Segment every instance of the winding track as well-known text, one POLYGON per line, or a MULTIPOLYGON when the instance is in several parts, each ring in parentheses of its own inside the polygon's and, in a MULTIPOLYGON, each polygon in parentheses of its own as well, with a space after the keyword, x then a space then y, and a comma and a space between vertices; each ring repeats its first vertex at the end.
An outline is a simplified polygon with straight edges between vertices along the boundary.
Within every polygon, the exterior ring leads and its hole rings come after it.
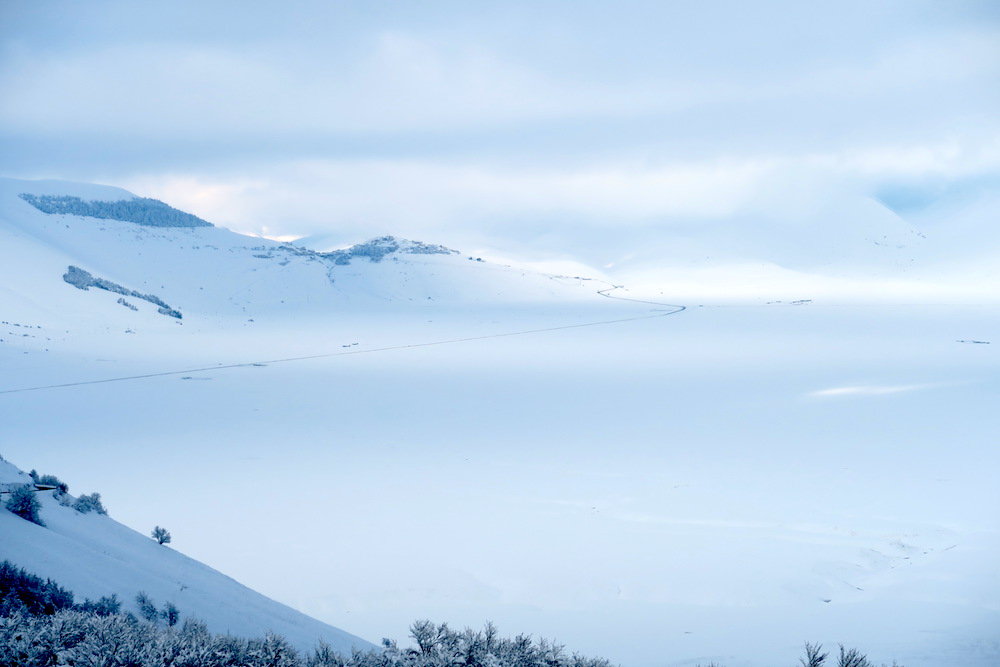
POLYGON ((0 390, 0 395, 110 383, 237 368, 249 367, 363 354, 371 354, 397 350, 446 345, 491 339, 528 335, 561 330, 599 326, 659 318, 676 314, 686 310, 686 306, 612 296, 611 292, 622 287, 613 285, 596 292, 602 296, 613 299, 665 307, 671 310, 654 311, 656 314, 601 321, 517 331, 390 346, 368 349, 351 350, 279 359, 262 360, 142 374, 56 384, 0 390))

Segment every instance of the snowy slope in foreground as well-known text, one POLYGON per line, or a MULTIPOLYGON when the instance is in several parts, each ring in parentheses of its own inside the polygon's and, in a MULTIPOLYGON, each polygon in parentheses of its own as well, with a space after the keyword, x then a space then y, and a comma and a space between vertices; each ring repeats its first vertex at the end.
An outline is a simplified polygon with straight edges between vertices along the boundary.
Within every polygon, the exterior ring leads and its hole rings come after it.
MULTIPOLYGON (((169 601, 177 606, 183 618, 194 617, 205 621, 212 631, 250 637, 262 636, 267 630, 282 635, 299 649, 310 650, 322 639, 341 652, 370 648, 371 644, 353 635, 318 621, 255 592, 211 568, 128 528, 108 517, 93 513, 82 514, 69 507, 61 506, 48 491, 36 494, 43 506, 41 516, 47 527, 35 525, 5 510, 0 511, 0 560, 7 560, 43 578, 49 578, 74 593, 77 602, 116 594, 125 608, 136 613, 135 596, 143 590, 160 609, 169 601)), ((27 475, 8 462, 0 460, 0 486, 32 482, 27 475)))

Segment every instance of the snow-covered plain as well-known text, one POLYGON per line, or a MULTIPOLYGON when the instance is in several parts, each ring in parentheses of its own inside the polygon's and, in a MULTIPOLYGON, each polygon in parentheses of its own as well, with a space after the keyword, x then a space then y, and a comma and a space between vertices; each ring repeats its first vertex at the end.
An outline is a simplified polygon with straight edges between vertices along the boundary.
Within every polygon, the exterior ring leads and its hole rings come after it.
MULTIPOLYGON (((728 666, 794 664, 804 640, 858 646, 874 660, 919 667, 997 664, 1000 659, 1000 493, 995 485, 1000 311, 996 304, 836 299, 808 282, 788 284, 772 298, 675 302, 666 288, 608 293, 665 305, 604 298, 602 281, 540 275, 459 255, 400 256, 339 266, 215 228, 167 230, 39 213, 15 196, 25 184, 5 180, 0 201, 0 321, 0 418, 4 424, 0 454, 21 467, 61 476, 74 493, 100 491, 113 518, 146 534, 156 523, 172 530, 175 548, 296 609, 369 640, 402 638, 416 617, 475 627, 493 619, 503 632, 553 636, 572 649, 633 667, 719 662, 728 666), (141 292, 153 292, 184 314, 179 322, 140 302, 132 312, 107 291, 80 291, 61 280, 68 264, 141 292)), ((107 199, 110 194, 51 183, 52 192, 107 199)))

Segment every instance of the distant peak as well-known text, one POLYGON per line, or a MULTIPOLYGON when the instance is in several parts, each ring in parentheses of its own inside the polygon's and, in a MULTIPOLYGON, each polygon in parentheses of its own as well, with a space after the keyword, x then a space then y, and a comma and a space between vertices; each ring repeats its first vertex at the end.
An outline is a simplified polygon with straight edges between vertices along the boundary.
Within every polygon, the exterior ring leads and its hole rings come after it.
POLYGON ((458 251, 441 245, 431 244, 405 239, 398 239, 392 236, 381 236, 345 249, 322 253, 324 257, 332 258, 336 264, 344 265, 350 264, 351 260, 357 257, 364 257, 373 262, 379 262, 387 255, 395 253, 406 254, 458 254, 458 251))

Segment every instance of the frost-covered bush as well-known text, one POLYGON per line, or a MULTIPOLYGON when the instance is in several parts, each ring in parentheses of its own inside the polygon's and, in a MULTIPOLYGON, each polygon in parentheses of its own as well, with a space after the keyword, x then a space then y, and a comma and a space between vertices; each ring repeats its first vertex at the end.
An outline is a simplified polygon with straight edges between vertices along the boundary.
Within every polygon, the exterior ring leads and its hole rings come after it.
POLYGON ((154 623, 160 618, 160 614, 155 605, 145 592, 139 592, 136 596, 135 601, 139 609, 140 617, 149 622, 154 623))
POLYGON ((69 640, 64 647, 65 664, 131 666, 152 665, 159 646, 155 629, 137 620, 134 616, 118 614, 106 616, 83 616, 78 612, 64 612, 52 619, 53 625, 61 621, 73 630, 66 635, 69 640))
MULTIPOLYGON (((483 631, 464 630, 460 632, 453 630, 446 624, 436 625, 430 621, 420 620, 411 625, 411 636, 418 647, 400 649, 395 641, 383 640, 383 652, 355 653, 345 665, 361 667, 440 667, 446 665, 461 665, 475 667, 612 667, 607 660, 566 653, 562 645, 543 639, 535 640, 526 635, 509 638, 500 637, 494 624, 487 624, 483 631)), ((320 658, 321 645, 314 656, 320 658)))
POLYGON ((823 653, 821 644, 812 644, 806 641, 805 646, 805 656, 799 659, 802 667, 822 667, 829 653, 823 653))
POLYGON ((171 317, 178 319, 182 319, 182 314, 178 310, 167 307, 158 307, 158 313, 171 317))
POLYGON ((329 257, 333 258, 336 264, 344 265, 349 264, 352 258, 359 257, 366 257, 372 262, 380 262, 385 255, 395 252, 399 249, 399 244, 393 236, 384 236, 356 245, 344 250, 336 250, 325 254, 329 257))
MULTIPOLYGON (((855 648, 846 648, 841 644, 836 667, 877 667, 869 660, 866 655, 855 648)), ((828 652, 822 652, 822 644, 813 644, 806 642, 805 647, 805 656, 798 661, 802 667, 826 667, 826 661, 829 656, 828 652)), ((723 667, 714 662, 700 667, 723 667)), ((891 667, 904 667, 894 660, 891 667)), ((884 663, 881 667, 887 667, 884 663)))
POLYGON ((61 493, 68 493, 68 485, 57 477, 53 475, 44 474, 38 477, 35 484, 46 486, 54 486, 61 493))
POLYGON ((363 257, 372 262, 379 262, 387 255, 398 252, 409 254, 454 254, 458 252, 440 245, 422 243, 417 241, 400 241, 392 236, 382 236, 350 247, 350 248, 323 253, 322 256, 332 260, 338 265, 348 265, 354 257, 363 257))
POLYGON ((69 266, 67 271, 63 276, 63 280, 67 283, 83 290, 89 290, 89 287, 95 286, 95 280, 92 274, 78 267, 73 266, 69 266))
POLYGON ((171 543, 172 537, 168 530, 156 525, 151 533, 151 537, 161 545, 171 543))
POLYGON ((875 667, 875 665, 868 660, 867 656, 859 651, 855 648, 847 649, 842 645, 839 645, 838 667, 875 667))
POLYGON ((383 650, 357 651, 345 656, 322 642, 303 660, 285 638, 268 632, 264 637, 247 639, 211 633, 203 622, 187 619, 178 625, 145 623, 133 615, 115 613, 103 616, 78 609, 65 608, 47 617, 16 613, 0 617, 0 665, 130 665, 134 667, 161 667, 168 665, 195 667, 432 667, 609 667, 608 661, 564 654, 561 646, 522 635, 514 639, 500 638, 491 624, 482 632, 454 632, 445 624, 438 626, 425 621, 413 624, 422 648, 399 649, 394 642, 385 641, 383 650))
MULTIPOLYGON (((157 306, 159 313, 182 320, 182 314, 177 310, 172 308, 165 302, 155 295, 141 293, 127 288, 108 280, 95 277, 87 271, 71 265, 63 276, 63 281, 87 292, 92 287, 144 300, 157 306)), ((133 310, 138 310, 121 297, 117 302, 124 305, 133 310)))
POLYGON ((15 487, 10 493, 10 495, 5 504, 6 509, 22 518, 32 522, 40 526, 46 526, 39 515, 40 505, 35 495, 34 490, 25 485, 15 487))
POLYGON ((83 513, 95 512, 102 515, 106 515, 107 511, 102 503, 100 494, 95 492, 91 494, 79 496, 73 505, 73 509, 83 513))
POLYGON ((67 506, 70 502, 68 496, 68 485, 57 477, 53 475, 39 475, 36 470, 32 469, 29 474, 35 484, 39 486, 48 486, 55 487, 54 498, 63 506, 67 506))
POLYGON ((103 596, 95 602, 87 598, 83 603, 77 604, 74 608, 78 611, 99 616, 107 616, 120 613, 121 608, 121 604, 116 595, 112 594, 111 596, 103 596))
POLYGON ((19 197, 45 214, 63 214, 131 222, 145 226, 160 227, 183 227, 187 228, 213 226, 208 222, 191 214, 173 208, 161 201, 149 198, 136 198, 114 201, 83 200, 79 197, 67 196, 37 195, 22 193, 19 197))
POLYGON ((73 608, 73 595, 50 580, 44 580, 24 570, 5 560, 0 563, 0 616, 10 615, 16 613, 31 615, 54 614, 57 610, 73 608))
POLYGON ((324 641, 320 640, 313 652, 306 660, 306 667, 346 667, 347 662, 344 656, 335 650, 324 641))
POLYGON ((263 639, 252 639, 247 642, 246 657, 252 664, 265 665, 272 667, 299 667, 300 665, 297 652, 287 641, 284 637, 273 633, 267 633, 263 639))
POLYGON ((155 667, 170 665, 182 667, 299 667, 301 663, 295 650, 280 636, 270 635, 257 639, 245 639, 228 635, 216 635, 209 632, 202 622, 187 621, 180 627, 158 627, 144 623, 133 616, 117 614, 102 617, 77 611, 63 610, 52 616, 28 616, 16 614, 0 618, 0 665, 31 667, 53 665, 155 667))
POLYGON ((161 615, 168 627, 172 627, 176 625, 181 617, 178 609, 172 602, 167 602, 162 610, 161 615))

